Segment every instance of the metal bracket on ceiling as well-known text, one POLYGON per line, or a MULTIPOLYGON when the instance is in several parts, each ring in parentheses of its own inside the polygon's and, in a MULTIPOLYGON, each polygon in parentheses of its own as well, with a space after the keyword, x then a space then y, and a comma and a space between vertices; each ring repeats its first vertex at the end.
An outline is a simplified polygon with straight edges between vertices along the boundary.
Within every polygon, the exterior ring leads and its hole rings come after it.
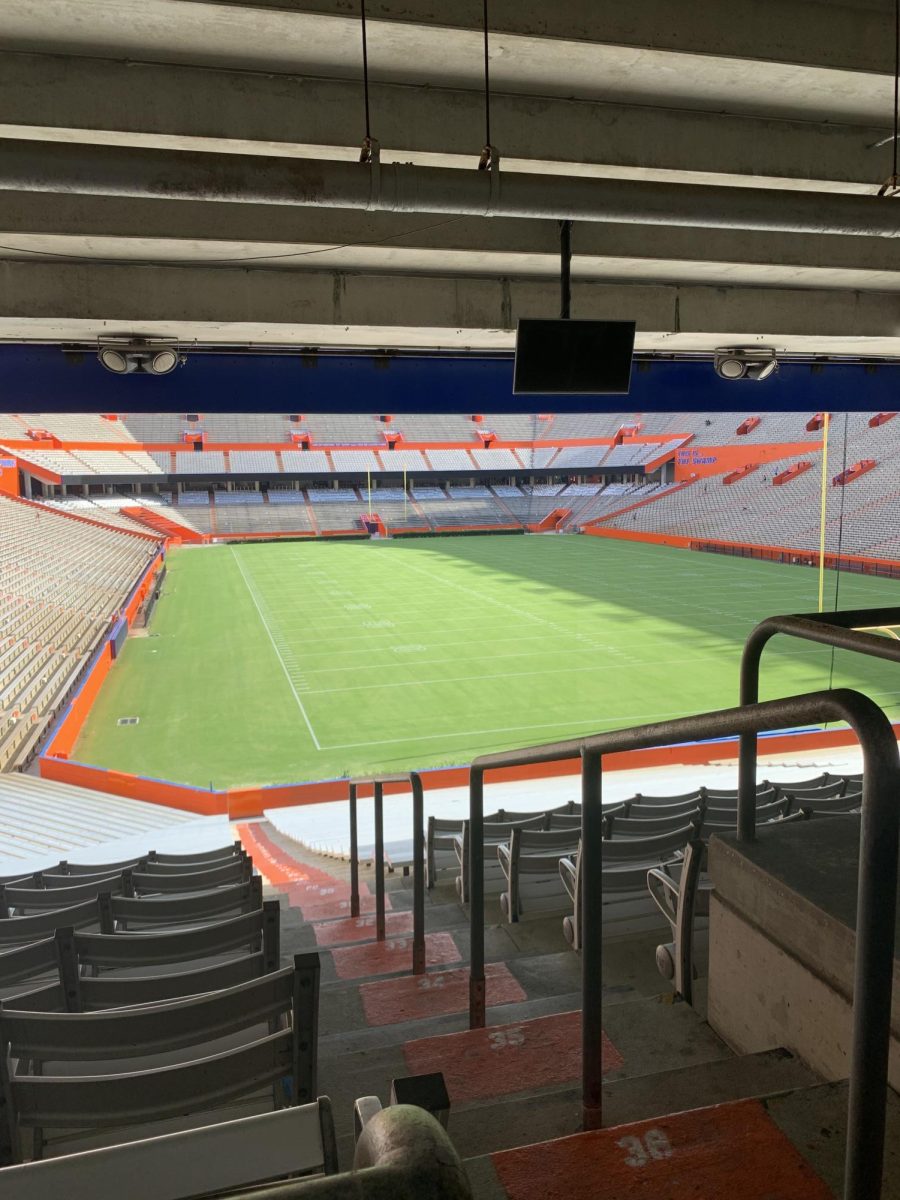
POLYGON ((492 215, 500 197, 500 154, 496 147, 487 143, 483 148, 478 163, 478 171, 489 171, 490 185, 489 202, 486 215, 492 215))
POLYGON ((381 175, 380 144, 378 140, 370 137, 366 137, 361 148, 360 163, 367 166, 370 171, 370 184, 368 210, 374 210, 380 207, 381 195, 381 175))

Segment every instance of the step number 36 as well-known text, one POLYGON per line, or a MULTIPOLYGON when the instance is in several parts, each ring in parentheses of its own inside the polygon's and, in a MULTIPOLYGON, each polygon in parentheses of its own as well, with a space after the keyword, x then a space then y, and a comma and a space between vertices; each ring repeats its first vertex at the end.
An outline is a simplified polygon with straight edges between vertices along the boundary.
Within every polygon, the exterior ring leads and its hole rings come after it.
POLYGON ((643 1138, 635 1136, 627 1136, 618 1140, 616 1144, 628 1153, 625 1159, 627 1165, 638 1168, 646 1166, 653 1160, 658 1160, 671 1157, 673 1150, 669 1141, 663 1130, 659 1129, 650 1129, 644 1134, 643 1138))

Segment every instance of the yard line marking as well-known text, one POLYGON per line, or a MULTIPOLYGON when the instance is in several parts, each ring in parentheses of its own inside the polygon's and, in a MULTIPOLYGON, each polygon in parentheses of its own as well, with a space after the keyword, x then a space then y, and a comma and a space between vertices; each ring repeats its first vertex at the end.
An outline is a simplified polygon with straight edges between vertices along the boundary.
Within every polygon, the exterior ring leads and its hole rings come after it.
POLYGON ((231 551, 249 593, 281 666, 295 700, 314 744, 317 751, 321 751, 322 747, 313 728, 299 694, 263 613, 252 586, 233 547, 231 547, 231 551))
MULTIPOLYGON (((615 726, 585 718, 585 719, 497 728, 481 728, 474 730, 459 732, 449 732, 373 741, 330 745, 323 748, 328 751, 342 749, 407 743, 406 742, 476 737, 486 734, 502 734, 526 731, 559 728, 579 728, 585 725, 590 726, 592 732, 602 732, 615 726)), ((674 710, 667 712, 637 716, 606 717, 605 721, 626 721, 637 725, 670 717, 680 717, 686 715, 683 710, 674 710)))
MULTIPOLYGON (((343 687, 310 690, 307 695, 339 694, 352 691, 415 686, 420 685, 454 684, 458 682, 496 680, 558 674, 610 671, 651 665, 658 666, 666 665, 685 666, 701 661, 717 661, 721 655, 694 655, 687 658, 648 661, 629 659, 611 663, 605 666, 558 667, 546 667, 538 671, 532 671, 454 676, 443 678, 422 679, 354 685, 343 687)), ((810 655, 818 653, 818 649, 804 649, 793 652, 798 655, 810 655)), ((598 653, 611 653, 610 649, 606 647, 594 647, 598 653)))

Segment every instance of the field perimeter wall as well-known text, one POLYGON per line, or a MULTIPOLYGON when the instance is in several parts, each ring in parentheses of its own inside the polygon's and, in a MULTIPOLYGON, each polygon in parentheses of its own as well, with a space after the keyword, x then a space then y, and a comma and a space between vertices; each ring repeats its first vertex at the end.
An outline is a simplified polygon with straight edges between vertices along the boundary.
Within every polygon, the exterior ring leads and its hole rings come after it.
MULTIPOLYGON (((215 791, 115 771, 45 754, 40 763, 42 777, 91 789, 176 808, 202 815, 227 815, 232 821, 261 815, 268 809, 345 800, 348 796, 348 780, 342 779, 215 791)), ((738 740, 735 738, 609 755, 604 758, 604 770, 609 771, 701 764, 737 759, 738 740)), ((760 751, 764 754, 785 754, 850 745, 855 743, 853 732, 843 727, 830 730, 806 730, 760 737, 760 751)), ((510 782, 579 775, 579 760, 492 771, 489 782, 510 782)), ((467 786, 469 777, 468 767, 462 766, 421 771, 425 790, 467 786)), ((386 785, 384 790, 387 795, 409 791, 404 784, 386 785)), ((368 794, 365 787, 359 787, 360 797, 368 794)), ((894 728, 900 737, 900 726, 894 728)))
MULTIPOLYGON (((710 539, 620 529, 602 525, 584 525, 582 532, 591 536, 669 546, 698 551, 704 551, 759 560, 810 566, 819 566, 819 551, 783 546, 710 539)), ((825 568, 847 570, 857 573, 900 578, 900 561, 856 555, 841 555, 825 552, 825 568)))

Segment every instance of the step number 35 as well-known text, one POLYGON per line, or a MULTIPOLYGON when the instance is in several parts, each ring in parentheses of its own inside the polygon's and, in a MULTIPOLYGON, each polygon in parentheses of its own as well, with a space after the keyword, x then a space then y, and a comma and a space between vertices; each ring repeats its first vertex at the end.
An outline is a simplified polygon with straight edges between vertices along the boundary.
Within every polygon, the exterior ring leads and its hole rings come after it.
POLYGON ((628 1153, 625 1159, 627 1165, 638 1168, 646 1166, 653 1160, 658 1160, 671 1157, 673 1150, 665 1133, 660 1129, 650 1129, 642 1137, 632 1136, 627 1136, 618 1140, 616 1144, 628 1153))

